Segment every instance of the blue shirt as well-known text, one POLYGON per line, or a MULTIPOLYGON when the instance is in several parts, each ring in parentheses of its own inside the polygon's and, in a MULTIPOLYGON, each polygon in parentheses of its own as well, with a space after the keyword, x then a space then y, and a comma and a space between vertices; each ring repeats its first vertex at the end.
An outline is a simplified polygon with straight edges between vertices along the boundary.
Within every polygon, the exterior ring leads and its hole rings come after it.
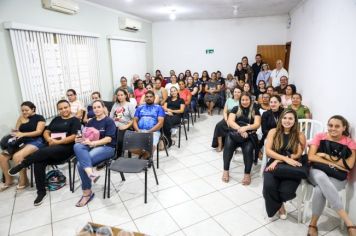
POLYGON ((107 137, 111 137, 112 141, 109 143, 105 145, 113 147, 115 148, 116 144, 116 126, 113 120, 109 117, 105 117, 104 119, 98 120, 97 120, 95 116, 94 118, 90 120, 86 126, 87 127, 93 127, 98 130, 99 130, 100 134, 100 139, 107 137))
POLYGON ((165 113, 163 109, 160 105, 155 104, 149 105, 145 104, 140 106, 136 109, 135 116, 137 119, 138 117, 138 128, 144 130, 149 130, 153 128, 158 122, 158 118, 160 117, 164 117, 165 113))

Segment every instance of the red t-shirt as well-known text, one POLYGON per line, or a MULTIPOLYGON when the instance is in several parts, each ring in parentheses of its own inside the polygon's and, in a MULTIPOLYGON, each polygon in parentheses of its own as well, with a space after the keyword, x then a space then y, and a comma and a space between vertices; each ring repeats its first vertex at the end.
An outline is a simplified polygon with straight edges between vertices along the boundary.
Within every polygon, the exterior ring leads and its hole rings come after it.
POLYGON ((180 98, 184 100, 184 101, 186 105, 187 101, 189 94, 191 97, 191 91, 190 93, 189 89, 185 88, 183 91, 179 90, 179 94, 180 98))
POLYGON ((145 96, 146 90, 147 92, 146 88, 141 89, 143 90, 137 89, 134 90, 134 95, 137 102, 137 104, 139 104, 141 100, 141 98, 144 94, 145 96))

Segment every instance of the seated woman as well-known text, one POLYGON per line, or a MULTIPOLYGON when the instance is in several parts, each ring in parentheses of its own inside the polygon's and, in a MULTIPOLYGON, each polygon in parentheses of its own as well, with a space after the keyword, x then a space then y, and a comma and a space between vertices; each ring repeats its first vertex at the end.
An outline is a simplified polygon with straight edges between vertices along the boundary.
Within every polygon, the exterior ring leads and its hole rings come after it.
POLYGON ((300 166, 302 165, 298 160, 302 155, 306 142, 304 134, 300 132, 296 113, 292 110, 286 110, 282 112, 280 120, 278 122, 277 127, 270 130, 267 137, 265 146, 266 150, 266 154, 270 159, 264 172, 263 193, 265 201, 265 205, 268 217, 273 217, 278 211, 280 219, 285 220, 287 217, 287 213, 284 206, 284 202, 295 198, 297 189, 300 183, 300 180, 275 177, 272 172, 276 169, 279 163, 286 163, 292 166, 300 166))
MULTIPOLYGON (((159 104, 160 98, 158 94, 156 94, 152 84, 150 82, 148 85, 147 83, 146 90, 147 91, 153 91, 155 94, 154 104, 159 104)), ((141 105, 145 103, 145 94, 143 94, 138 105, 141 105)))
POLYGON ((15 175, 24 168, 34 164, 34 170, 37 192, 37 196, 33 205, 37 206, 43 203, 43 201, 47 195, 45 186, 46 172, 46 165, 54 165, 62 162, 68 159, 74 154, 73 147, 77 131, 80 130, 81 126, 79 119, 73 116, 72 116, 69 102, 65 100, 61 100, 57 102, 57 108, 59 112, 59 116, 55 117, 51 122, 42 135, 48 144, 49 145, 40 149, 25 159, 18 165, 9 170, 10 175, 15 175))
POLYGON ((223 149, 223 145, 225 140, 225 136, 227 132, 228 134, 229 128, 227 124, 228 116, 230 112, 235 106, 239 106, 239 101, 242 93, 241 89, 236 87, 233 91, 233 96, 232 98, 228 98, 225 104, 223 112, 223 119, 219 122, 216 124, 212 143, 212 147, 215 148, 217 152, 221 152, 223 149))
POLYGON ((205 92, 206 90, 206 94, 204 97, 204 101, 208 109, 208 114, 211 115, 212 115, 213 109, 219 98, 219 94, 221 86, 218 82, 217 80, 217 76, 215 72, 214 71, 211 75, 211 80, 207 82, 205 92))
POLYGON ((160 78, 156 78, 155 81, 155 83, 153 91, 155 94, 156 95, 158 96, 159 100, 158 104, 161 105, 163 105, 168 97, 168 93, 166 89, 163 87, 162 86, 162 82, 160 78))
POLYGON ((303 105, 302 104, 302 95, 298 93, 296 93, 292 95, 292 104, 287 107, 290 109, 292 109, 296 111, 299 120, 300 119, 309 119, 311 118, 311 114, 309 109, 307 106, 303 105))
MULTIPOLYGON (((83 121, 85 122, 83 123, 87 123, 89 120, 90 119, 94 117, 95 115, 94 113, 92 104, 94 101, 99 100, 101 99, 101 95, 100 92, 96 91, 91 94, 92 103, 88 105, 87 107, 87 111, 85 115, 85 117, 83 121)), ((106 115, 108 115, 108 111, 106 107, 105 106, 105 110, 104 111, 106 115)))
POLYGON ((167 100, 163 107, 164 111, 165 111, 166 115, 164 118, 163 130, 164 134, 168 141, 167 147, 172 147, 171 130, 174 125, 178 125, 181 121, 182 116, 184 112, 185 108, 184 100, 179 97, 178 89, 174 87, 171 87, 170 93, 171 95, 167 100))
POLYGON ((258 109, 252 101, 250 95, 246 93, 242 93, 241 98, 240 96, 239 106, 234 107, 231 111, 229 115, 227 123, 230 128, 230 131, 225 141, 223 156, 224 164, 224 171, 222 179, 225 183, 229 181, 229 169, 231 160, 235 150, 238 146, 242 148, 243 158, 245 167, 244 174, 245 172, 242 182, 243 185, 249 185, 251 181, 250 171, 251 172, 254 156, 254 150, 257 144, 255 140, 255 134, 256 130, 260 127, 261 119, 258 109))
POLYGON ((116 101, 113 106, 110 113, 110 117, 114 120, 115 124, 118 129, 117 137, 118 141, 117 152, 118 156, 122 156, 123 141, 124 135, 127 129, 132 129, 133 120, 135 113, 135 107, 131 102, 130 104, 129 95, 126 90, 120 89, 118 89, 117 93, 117 97, 116 101))
POLYGON ((327 132, 317 134, 310 143, 308 158, 312 165, 309 174, 309 180, 314 186, 312 202, 312 216, 309 227, 308 235, 313 236, 318 235, 317 223, 324 209, 326 202, 327 201, 345 223, 347 227, 349 235, 356 236, 356 228, 345 210, 341 199, 338 192, 343 189, 344 189, 347 183, 347 178, 340 180, 326 174, 327 173, 313 166, 313 163, 319 163, 326 164, 326 167, 333 167, 340 171, 345 171, 347 172, 354 167, 355 161, 356 142, 351 139, 349 131, 350 127, 348 122, 343 116, 335 115, 328 120, 327 128, 327 132), (319 149, 322 143, 325 144, 329 141, 334 142, 342 149, 348 150, 349 156, 344 156, 345 160, 343 162, 343 158, 339 159, 331 153, 324 152, 319 149))
POLYGON ((77 98, 77 94, 75 90, 73 89, 68 89, 66 93, 66 95, 68 99, 70 106, 72 115, 76 117, 80 120, 84 119, 83 118, 83 111, 85 111, 84 104, 80 101, 77 98))
POLYGON ((144 84, 142 80, 138 79, 136 82, 137 88, 134 89, 134 95, 138 106, 139 104, 140 106, 141 98, 145 94, 147 90, 144 86, 144 84))
POLYGON ((256 98, 259 98, 259 95, 262 94, 266 93, 267 91, 266 84, 264 80, 260 80, 257 85, 257 89, 254 94, 255 94, 256 98))
POLYGON ((116 141, 116 127, 114 121, 109 117, 105 116, 105 106, 103 101, 99 100, 93 102, 93 110, 96 116, 90 120, 86 126, 95 128, 100 133, 99 140, 91 140, 78 137, 75 139, 76 143, 74 146, 74 152, 76 156, 78 161, 77 165, 82 184, 83 195, 82 196, 76 205, 78 207, 82 207, 86 205, 93 199, 94 195, 91 189, 92 180, 95 183, 100 176, 93 172, 93 166, 109 158, 113 157, 115 151, 116 141))
POLYGON ((191 97, 192 96, 190 104, 191 104, 191 108, 195 111, 197 110, 197 105, 198 93, 199 87, 195 82, 194 84, 194 79, 191 77, 187 77, 187 87, 191 93, 191 97))
POLYGON ((237 85, 236 79, 231 75, 233 74, 228 74, 226 79, 225 82, 226 91, 225 92, 226 99, 231 98, 233 97, 233 93, 232 95, 234 89, 237 85))
MULTIPOLYGON (((0 188, 0 192, 4 191, 13 185, 13 178, 8 174, 9 168, 9 160, 13 159, 17 165, 31 154, 35 152, 39 149, 45 146, 42 136, 45 126, 45 120, 43 116, 36 114, 36 107, 31 101, 26 101, 21 104, 21 116, 17 120, 16 124, 15 129, 12 134, 15 138, 21 138, 24 142, 24 146, 19 150, 12 155, 4 151, 0 155, 0 166, 4 175, 5 179, 4 184, 0 188)), ((20 177, 16 189, 20 190, 26 188, 28 185, 28 181, 25 169, 20 172, 20 177)))
POLYGON ((282 105, 284 108, 288 108, 288 106, 292 104, 292 98, 293 94, 297 93, 296 92, 296 87, 294 85, 288 84, 290 85, 287 85, 285 92, 285 94, 281 96, 282 105))
POLYGON ((260 141, 260 147, 261 149, 264 145, 265 138, 267 137, 268 133, 271 129, 276 128, 277 126, 278 121, 284 109, 281 105, 281 99, 279 95, 274 95, 270 97, 269 106, 270 104, 270 109, 263 113, 261 121, 261 125, 262 137, 260 141))
POLYGON ((169 97, 170 95, 170 90, 173 86, 174 87, 178 89, 179 89, 179 86, 177 80, 178 82, 177 77, 177 76, 173 74, 174 75, 171 75, 170 81, 171 82, 166 84, 165 89, 167 90, 168 94, 169 97))
POLYGON ((243 92, 251 94, 250 95, 253 103, 254 102, 256 101, 256 96, 252 94, 251 89, 251 85, 249 83, 245 83, 243 87, 243 92))
POLYGON ((199 106, 203 109, 205 107, 204 102, 204 98, 206 94, 207 84, 210 80, 210 78, 208 73, 205 69, 202 73, 202 77, 199 80, 199 89, 198 100, 199 106))

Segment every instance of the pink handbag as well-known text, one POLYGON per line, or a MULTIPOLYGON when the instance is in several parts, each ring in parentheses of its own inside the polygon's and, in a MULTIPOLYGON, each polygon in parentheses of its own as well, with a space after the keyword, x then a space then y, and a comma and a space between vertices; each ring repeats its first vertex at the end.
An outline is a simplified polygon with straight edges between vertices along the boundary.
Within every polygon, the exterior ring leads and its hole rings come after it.
POLYGON ((98 130, 93 127, 85 127, 83 131, 83 138, 85 139, 89 139, 91 141, 96 141, 100 139, 100 134, 99 130, 98 130))

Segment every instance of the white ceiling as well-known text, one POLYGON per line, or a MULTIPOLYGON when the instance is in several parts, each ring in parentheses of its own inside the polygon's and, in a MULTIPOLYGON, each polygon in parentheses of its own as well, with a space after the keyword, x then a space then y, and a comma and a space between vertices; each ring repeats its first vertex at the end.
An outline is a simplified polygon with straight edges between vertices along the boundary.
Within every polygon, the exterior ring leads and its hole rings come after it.
POLYGON ((87 0, 87 1, 101 5, 110 8, 131 14, 154 22, 157 21, 165 21, 169 20, 169 16, 172 6, 176 9, 177 20, 206 19, 227 19, 237 17, 249 17, 264 16, 281 15, 286 14, 302 0, 130 0, 87 0), (233 10, 234 5, 239 5, 238 15, 234 17, 233 10))

